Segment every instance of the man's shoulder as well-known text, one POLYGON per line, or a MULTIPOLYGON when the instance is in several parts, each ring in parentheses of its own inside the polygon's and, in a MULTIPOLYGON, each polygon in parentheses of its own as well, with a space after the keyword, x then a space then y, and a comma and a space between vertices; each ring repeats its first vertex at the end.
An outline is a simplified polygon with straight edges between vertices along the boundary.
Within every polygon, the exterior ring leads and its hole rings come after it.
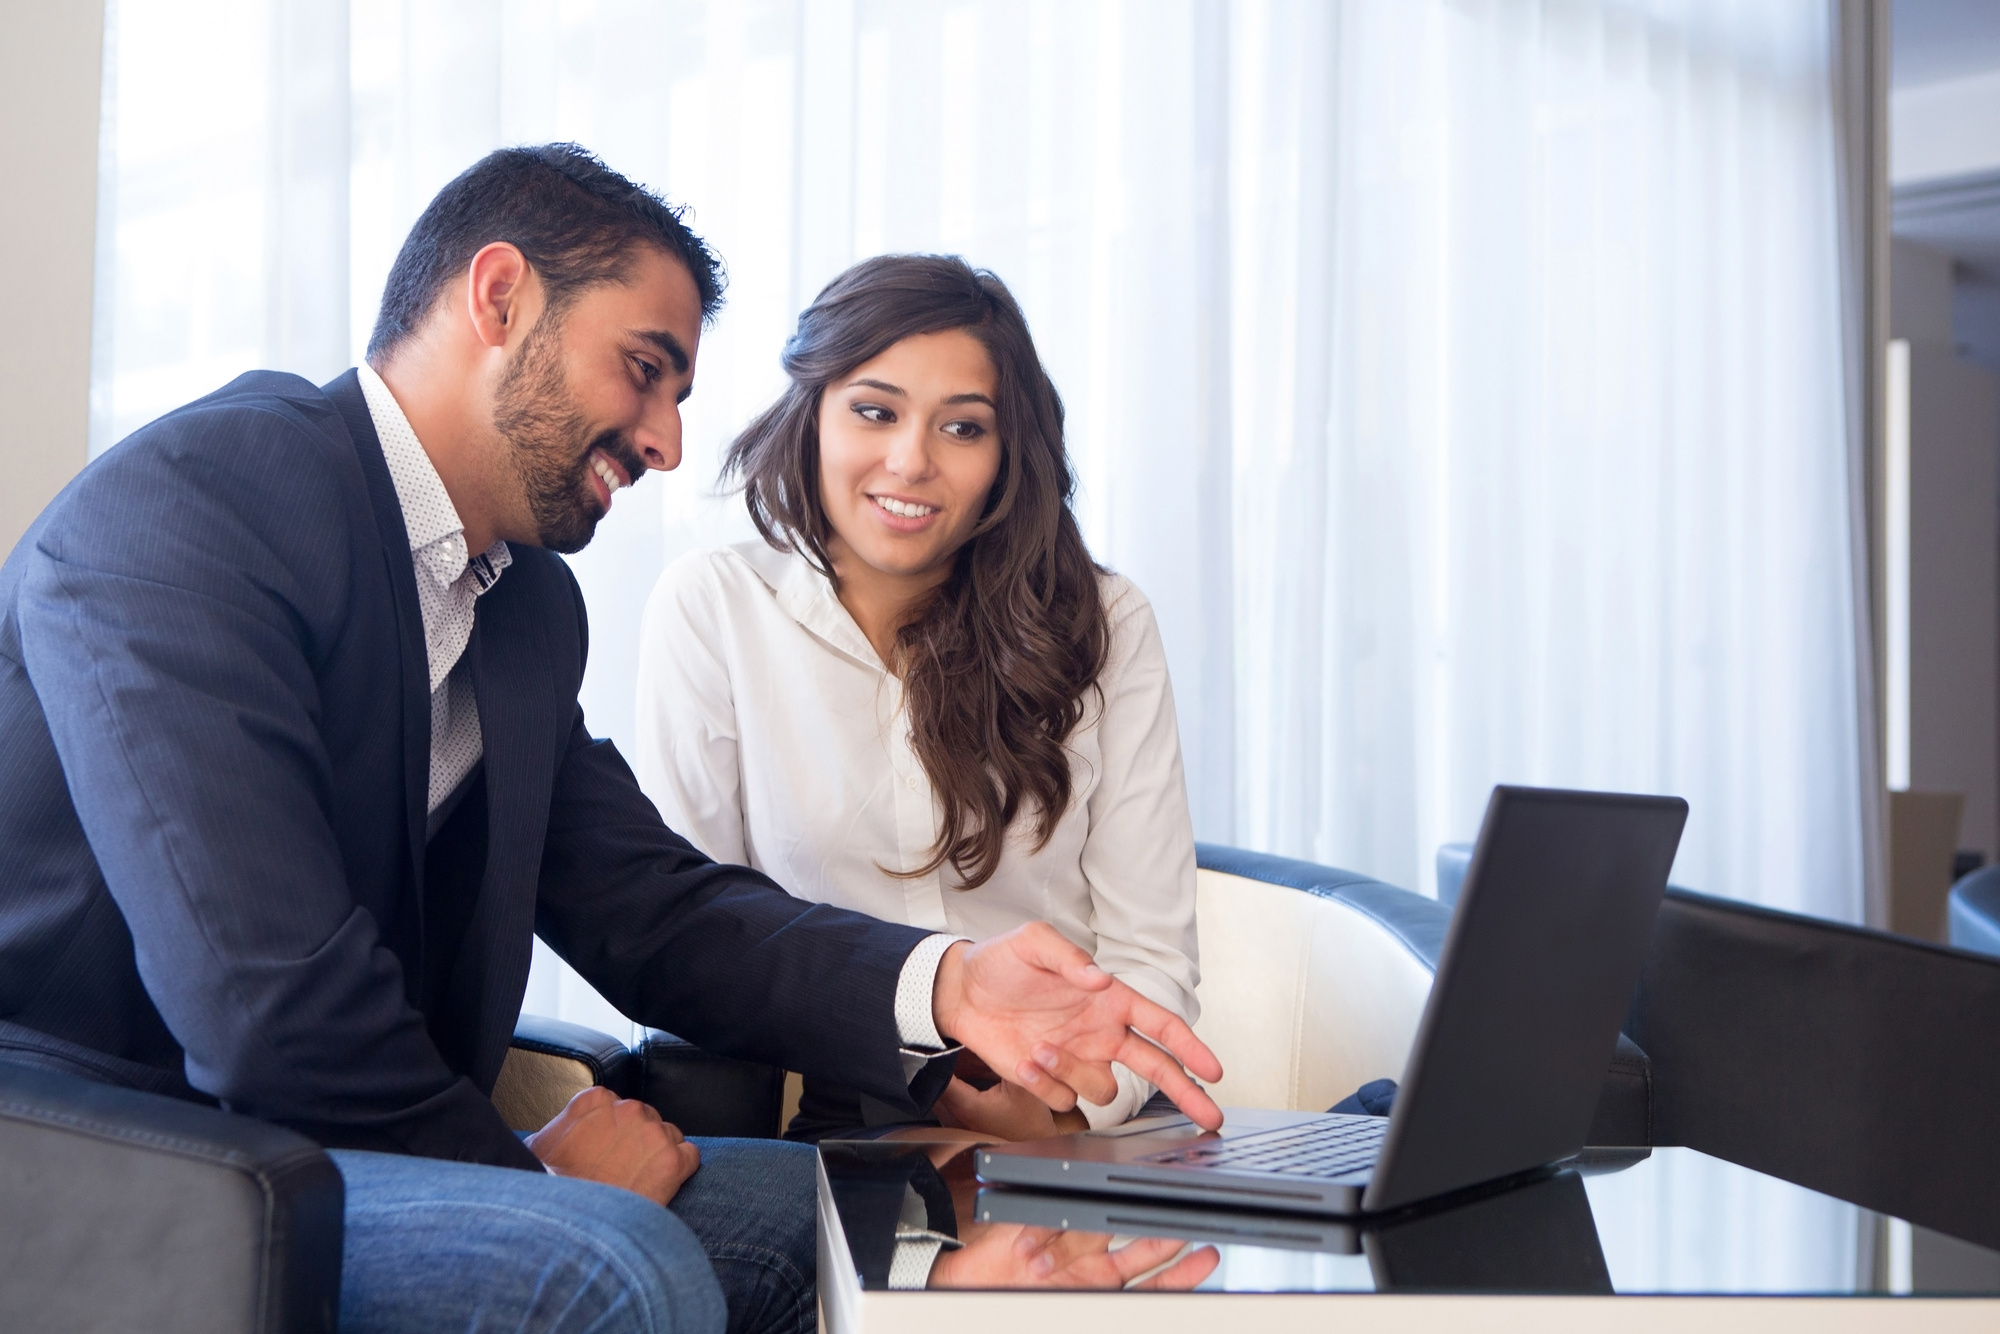
POLYGON ((93 463, 79 480, 98 474, 107 482, 128 474, 192 469, 204 476, 227 459, 236 465, 236 476, 245 480, 277 480, 273 474, 322 465, 358 476, 353 442, 337 404, 326 390, 295 374, 252 370, 212 392, 168 412, 132 432, 93 463))
POLYGON ((364 473, 338 405, 326 391, 295 375, 257 370, 134 431, 86 467, 47 508, 33 529, 36 546, 62 558, 112 557, 117 549, 153 541, 249 555, 243 544, 271 555, 299 548, 324 553, 356 525, 373 522, 364 473))
POLYGON ((104 457, 109 458, 136 445, 127 457, 150 448, 201 446, 224 448, 243 441, 285 436, 352 449, 352 441, 337 404, 327 390, 294 373, 259 370, 247 372, 212 392, 168 412, 131 433, 104 457))

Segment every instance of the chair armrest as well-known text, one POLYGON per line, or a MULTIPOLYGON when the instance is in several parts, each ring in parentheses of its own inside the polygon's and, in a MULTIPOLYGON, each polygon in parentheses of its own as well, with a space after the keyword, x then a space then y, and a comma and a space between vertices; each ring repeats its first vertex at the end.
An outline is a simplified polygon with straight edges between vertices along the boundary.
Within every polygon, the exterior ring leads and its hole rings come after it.
POLYGON ((662 1030, 649 1030, 639 1049, 639 1095, 685 1134, 747 1138, 772 1138, 780 1134, 785 1072, 778 1067, 716 1055, 662 1030))
POLYGON ((605 1086, 622 1097, 632 1097, 636 1087, 637 1071, 634 1054, 626 1044, 607 1034, 584 1026, 535 1015, 523 1014, 517 1020, 511 1045, 513 1049, 576 1061, 587 1067, 593 1084, 605 1086))
POLYGON ((589 1027, 524 1013, 517 1020, 511 1046, 490 1096, 506 1124, 518 1133, 538 1130, 555 1117, 577 1093, 593 1086, 605 1086, 621 1098, 635 1095, 638 1071, 632 1052, 619 1040, 589 1027))
POLYGON ((0 1283, 0 1328, 251 1332, 334 1331, 342 1253, 344 1192, 339 1172, 317 1144, 282 1127, 184 1101, 97 1083, 53 1071, 0 1061, 0 1254, 8 1257, 0 1283))

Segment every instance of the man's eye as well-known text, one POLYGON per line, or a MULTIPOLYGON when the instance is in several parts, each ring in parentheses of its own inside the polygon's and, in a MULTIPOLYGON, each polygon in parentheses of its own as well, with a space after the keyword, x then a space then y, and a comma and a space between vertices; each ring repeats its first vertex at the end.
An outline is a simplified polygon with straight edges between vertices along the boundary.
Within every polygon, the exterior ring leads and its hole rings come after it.
POLYGON ((662 372, 659 367, 643 358, 634 357, 633 361, 638 368, 642 379, 649 385, 659 380, 662 372))

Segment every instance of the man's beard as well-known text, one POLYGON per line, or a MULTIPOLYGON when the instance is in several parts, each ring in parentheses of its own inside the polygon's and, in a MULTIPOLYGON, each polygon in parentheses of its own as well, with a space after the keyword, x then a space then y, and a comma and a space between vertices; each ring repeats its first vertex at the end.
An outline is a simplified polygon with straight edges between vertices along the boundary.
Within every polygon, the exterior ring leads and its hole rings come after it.
POLYGON ((635 483, 645 472, 644 460, 632 443, 614 430, 591 440, 583 415, 569 399, 559 340, 554 334, 550 313, 546 311, 522 344, 496 390, 493 421, 496 432, 507 442, 541 546, 562 553, 573 553, 588 544, 603 514, 593 483, 590 454, 600 448, 623 468, 628 479, 635 483))

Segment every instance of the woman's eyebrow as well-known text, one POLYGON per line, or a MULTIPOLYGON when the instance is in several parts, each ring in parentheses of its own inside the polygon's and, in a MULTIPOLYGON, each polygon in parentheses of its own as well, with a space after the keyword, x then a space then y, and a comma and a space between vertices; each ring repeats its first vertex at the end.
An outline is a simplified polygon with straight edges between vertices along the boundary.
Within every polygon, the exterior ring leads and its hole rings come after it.
POLYGON ((887 382, 871 379, 858 379, 849 383, 854 386, 869 387, 886 393, 901 397, 907 396, 904 390, 887 382))
POLYGON ((956 405, 970 403, 978 403, 983 404, 997 411, 997 406, 990 397, 982 393, 974 392, 968 392, 951 396, 943 401, 947 405, 956 405))

